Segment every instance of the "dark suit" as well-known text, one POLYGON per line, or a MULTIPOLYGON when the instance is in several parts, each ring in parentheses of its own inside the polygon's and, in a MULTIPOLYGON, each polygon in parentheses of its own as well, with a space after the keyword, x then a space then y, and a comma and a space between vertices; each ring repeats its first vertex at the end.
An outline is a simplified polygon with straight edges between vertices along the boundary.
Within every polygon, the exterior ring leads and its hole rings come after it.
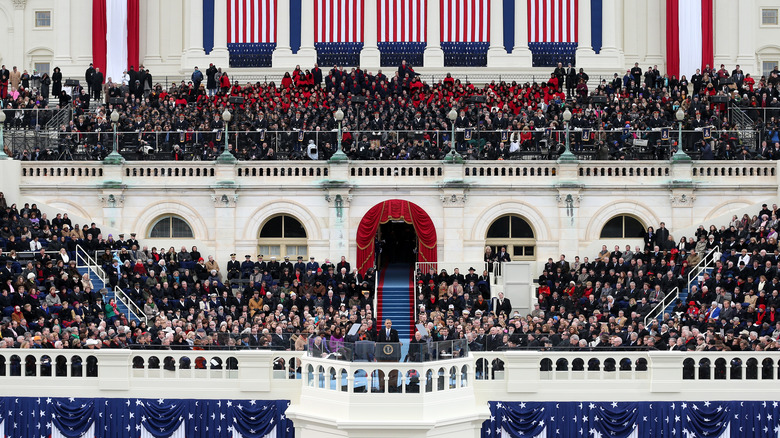
POLYGON ((493 306, 492 306, 495 310, 495 315, 500 315, 503 311, 507 316, 511 316, 512 308, 511 303, 509 299, 505 298, 502 300, 496 297, 497 298, 493 298, 493 306))
POLYGON ((399 342, 399 338, 397 330, 391 328, 389 332, 390 332, 388 337, 388 330, 384 327, 379 330, 377 342, 399 342))

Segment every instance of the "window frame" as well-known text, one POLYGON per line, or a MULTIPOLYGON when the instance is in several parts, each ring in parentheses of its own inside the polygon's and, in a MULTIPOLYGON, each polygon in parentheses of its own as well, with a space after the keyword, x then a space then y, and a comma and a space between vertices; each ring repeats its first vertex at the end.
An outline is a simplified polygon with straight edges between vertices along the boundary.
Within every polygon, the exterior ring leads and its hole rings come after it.
POLYGON ((296 260, 298 255, 304 257, 304 260, 308 260, 309 254, 309 244, 308 246, 309 235, 308 231, 302 221, 290 214, 284 213, 270 216, 264 220, 257 233, 257 242, 258 254, 262 254, 267 259, 272 255, 267 253, 270 247, 279 247, 279 254, 274 254, 278 261, 282 261, 285 256, 289 256, 291 261, 296 260), (269 222, 277 217, 281 217, 282 226, 281 229, 281 236, 277 237, 260 237, 264 229, 269 222), (305 237, 284 237, 285 233, 285 217, 289 218, 299 223, 305 234, 305 237), (305 248, 304 253, 300 252, 301 248, 305 248))
POLYGON ((485 246, 490 246, 493 250, 493 255, 497 254, 501 247, 505 246, 508 253, 513 261, 534 261, 537 259, 536 238, 536 233, 531 223, 526 218, 519 214, 509 213, 493 218, 485 233, 485 246), (515 217, 526 223, 532 232, 532 237, 512 238, 512 218, 515 217), (505 217, 509 217, 508 237, 487 237, 491 227, 498 221, 505 217), (521 251, 522 255, 515 255, 515 248, 521 251))
POLYGON ((767 70, 765 70, 764 64, 769 63, 774 63, 774 66, 780 66, 780 60, 774 59, 760 59, 762 75, 767 76, 773 71, 773 67, 767 70))
POLYGON ((760 27, 764 27, 771 28, 780 27, 780 8, 766 7, 760 7, 760 27), (775 23, 764 23, 764 13, 767 11, 775 11, 775 23))
POLYGON ((636 221, 640 226, 642 230, 647 230, 646 226, 641 219, 631 214, 624 213, 622 214, 618 214, 610 218, 603 224, 599 233, 599 239, 637 239, 642 237, 640 236, 626 236, 626 218, 630 218, 636 221), (617 218, 622 218, 622 227, 621 237, 604 237, 604 230, 607 224, 611 222, 617 218))
POLYGON ((38 30, 51 30, 53 27, 53 14, 52 10, 48 9, 33 10, 33 29, 38 30), (49 23, 47 26, 43 26, 39 25, 38 14, 42 13, 48 13, 48 19, 49 23))
POLYGON ((173 214, 167 214, 159 217, 149 226, 146 234, 148 239, 195 239, 195 234, 192 226, 187 220, 180 216, 173 214), (183 222, 189 230, 190 237, 182 237, 178 236, 174 237, 173 232, 173 219, 177 219, 183 222), (164 220, 169 220, 167 236, 153 236, 152 234, 155 228, 164 220))
POLYGON ((51 75, 51 69, 52 71, 51 62, 47 61, 43 62, 33 62, 33 70, 39 71, 37 72, 42 75, 43 74, 42 70, 38 68, 38 65, 43 65, 44 63, 47 67, 45 73, 51 75))

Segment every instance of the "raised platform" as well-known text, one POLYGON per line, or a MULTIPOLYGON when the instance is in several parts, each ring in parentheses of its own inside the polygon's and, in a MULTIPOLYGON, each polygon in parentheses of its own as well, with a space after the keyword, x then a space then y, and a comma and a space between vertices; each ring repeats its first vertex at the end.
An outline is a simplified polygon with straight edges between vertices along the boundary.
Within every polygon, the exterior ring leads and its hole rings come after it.
MULTIPOLYGON (((6 350, 0 355, 0 396, 25 397, 78 397, 98 399, 159 399, 169 404, 181 399, 220 400, 291 400, 286 414, 294 423, 297 436, 411 436, 433 436, 478 437, 483 431, 483 422, 490 421, 497 402, 592 402, 605 407, 610 403, 640 402, 689 403, 710 400, 770 401, 775 399, 780 375, 780 356, 774 352, 643 352, 623 350, 599 351, 516 351, 471 353, 466 357, 442 361, 415 363, 350 362, 308 357, 302 352, 260 351, 6 350)), ((743 426, 744 420, 736 419, 731 425, 743 426)))

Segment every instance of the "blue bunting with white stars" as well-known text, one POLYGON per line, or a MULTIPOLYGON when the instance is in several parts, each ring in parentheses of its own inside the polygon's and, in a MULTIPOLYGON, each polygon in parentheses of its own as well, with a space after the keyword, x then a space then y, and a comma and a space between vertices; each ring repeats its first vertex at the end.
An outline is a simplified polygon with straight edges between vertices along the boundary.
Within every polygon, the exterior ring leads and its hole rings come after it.
POLYGON ((284 416, 290 401, 284 400, 205 400, 183 399, 137 399, 0 397, 0 424, 4 425, 3 437, 38 438, 49 438, 54 428, 63 437, 81 437, 93 427, 95 437, 117 438, 140 437, 143 429, 156 438, 168 438, 182 427, 186 437, 202 436, 232 438, 235 431, 247 438, 262 438, 275 430, 275 438, 295 438, 293 423, 284 416))
POLYGON ((482 425, 482 438, 499 438, 508 436, 515 438, 538 438, 577 437, 600 438, 660 437, 673 438, 719 438, 768 437, 777 438, 780 434, 780 403, 776 401, 672 401, 668 402, 489 402, 491 417, 482 425))

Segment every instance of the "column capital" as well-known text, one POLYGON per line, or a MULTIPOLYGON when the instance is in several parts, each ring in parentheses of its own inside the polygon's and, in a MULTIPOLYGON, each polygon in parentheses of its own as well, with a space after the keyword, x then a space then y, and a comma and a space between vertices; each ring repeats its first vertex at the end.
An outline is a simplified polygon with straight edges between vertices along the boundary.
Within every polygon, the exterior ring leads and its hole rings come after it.
POLYGON ((104 207, 108 208, 112 208, 123 207, 125 199, 124 195, 121 191, 117 194, 113 193, 102 193, 98 195, 98 202, 104 207))
POLYGON ((27 0, 13 0, 14 9, 21 10, 25 9, 26 4, 27 2, 27 0))
POLYGON ((693 190, 685 191, 681 191, 673 190, 669 196, 671 205, 674 207, 684 207, 693 208, 696 197, 693 190))
POLYGON ((465 193, 448 193, 440 195, 440 200, 444 208, 445 207, 464 207, 468 200, 468 195, 465 193))
POLYGON ((341 207, 349 207, 353 199, 353 195, 346 192, 341 193, 332 191, 325 195, 325 200, 329 205, 329 206, 338 208, 341 207))
POLYGON ((214 204, 215 208, 235 208, 237 203, 239 199, 239 195, 235 191, 227 190, 215 190, 213 194, 211 195, 211 199, 214 204))

